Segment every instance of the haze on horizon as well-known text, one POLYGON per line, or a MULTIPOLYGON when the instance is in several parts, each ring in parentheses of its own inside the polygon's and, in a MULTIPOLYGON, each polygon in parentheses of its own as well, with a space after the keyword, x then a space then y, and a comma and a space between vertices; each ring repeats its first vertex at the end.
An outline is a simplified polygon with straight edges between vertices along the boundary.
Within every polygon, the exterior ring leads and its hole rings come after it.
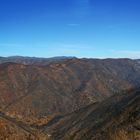
POLYGON ((0 3, 0 56, 10 56, 14 55, 29 56, 43 57, 66 56, 86 57, 101 58, 119 58, 123 57, 132 58, 140 58, 140 15, 140 7, 139 9, 140 1, 138 0, 50 0, 9 0, 1 0, 0 3))

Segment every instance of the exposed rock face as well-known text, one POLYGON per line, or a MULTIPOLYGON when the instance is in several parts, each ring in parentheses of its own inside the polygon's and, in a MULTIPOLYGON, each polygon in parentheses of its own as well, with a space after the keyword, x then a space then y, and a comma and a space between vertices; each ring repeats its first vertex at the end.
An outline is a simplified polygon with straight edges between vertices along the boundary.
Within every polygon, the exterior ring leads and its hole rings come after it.
POLYGON ((57 62, 51 63, 46 66, 41 66, 27 65, 12 63, 5 63, 0 65, 0 108, 5 112, 9 113, 13 115, 19 115, 19 117, 28 117, 33 116, 37 117, 44 116, 61 113, 68 113, 83 107, 90 104, 101 101, 119 92, 124 90, 128 90, 140 86, 140 65, 136 62, 132 60, 126 59, 120 59, 116 60, 110 59, 105 60, 75 59, 68 59, 61 62, 57 62))
POLYGON ((79 110, 73 113, 67 115, 61 118, 56 122, 51 124, 49 122, 44 128, 48 134, 50 134, 54 140, 139 140, 140 138, 140 90, 135 90, 137 91, 133 91, 123 94, 122 93, 116 96, 114 96, 98 104, 94 104, 79 110))

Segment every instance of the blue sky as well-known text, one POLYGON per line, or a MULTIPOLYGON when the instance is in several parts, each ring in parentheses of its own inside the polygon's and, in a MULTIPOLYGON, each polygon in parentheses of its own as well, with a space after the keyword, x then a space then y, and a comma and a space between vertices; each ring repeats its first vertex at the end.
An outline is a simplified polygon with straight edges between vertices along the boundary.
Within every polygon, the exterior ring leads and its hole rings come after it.
POLYGON ((140 58, 140 0, 0 0, 0 56, 22 55, 23 56, 49 57, 58 56, 73 56, 82 57, 105 58, 112 57, 117 58, 119 57, 140 58))

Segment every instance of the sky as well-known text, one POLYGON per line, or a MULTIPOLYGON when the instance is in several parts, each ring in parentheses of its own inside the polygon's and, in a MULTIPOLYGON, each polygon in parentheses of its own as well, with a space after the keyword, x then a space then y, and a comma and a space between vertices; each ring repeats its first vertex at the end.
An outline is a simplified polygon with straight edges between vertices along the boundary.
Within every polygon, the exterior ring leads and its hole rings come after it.
POLYGON ((28 56, 43 57, 66 56, 75 56, 81 58, 85 57, 90 58, 121 58, 125 57, 130 58, 140 58, 140 0, 0 0, 0 56, 11 56, 15 55, 28 56))

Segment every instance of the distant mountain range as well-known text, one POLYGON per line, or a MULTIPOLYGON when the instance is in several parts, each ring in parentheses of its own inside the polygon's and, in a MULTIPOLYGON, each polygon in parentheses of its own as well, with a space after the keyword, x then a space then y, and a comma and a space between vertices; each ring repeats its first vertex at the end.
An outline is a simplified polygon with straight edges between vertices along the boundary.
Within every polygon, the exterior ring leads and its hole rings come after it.
POLYGON ((140 59, 135 59, 138 61, 140 61, 140 59))
MULTIPOLYGON (((121 135, 122 131, 129 139, 133 133, 127 134, 128 130, 136 123, 136 128, 139 127, 137 120, 139 120, 139 98, 140 76, 140 64, 138 61, 129 59, 80 59, 73 57, 58 57, 49 59, 41 58, 32 58, 16 56, 17 57, 0 58, 0 119, 0 138, 6 139, 9 135, 9 140, 22 139, 37 139, 44 140, 42 139, 67 140, 83 140, 92 139, 98 140, 98 138, 108 140, 112 140, 117 134, 121 135), (133 123, 127 121, 130 116, 130 120, 134 118, 133 123), (138 88, 138 92, 134 90, 138 88), (7 131, 4 131, 6 127, 7 131), (117 119, 119 119, 117 124, 117 119)), ((138 130, 131 129, 137 133, 138 130)))
POLYGON ((16 56, 11 56, 9 57, 0 57, 0 64, 4 63, 9 62, 19 63, 27 65, 46 65, 50 63, 50 62, 61 61, 65 59, 70 59, 75 57, 68 57, 64 56, 56 57, 48 58, 44 58, 30 57, 16 56))

